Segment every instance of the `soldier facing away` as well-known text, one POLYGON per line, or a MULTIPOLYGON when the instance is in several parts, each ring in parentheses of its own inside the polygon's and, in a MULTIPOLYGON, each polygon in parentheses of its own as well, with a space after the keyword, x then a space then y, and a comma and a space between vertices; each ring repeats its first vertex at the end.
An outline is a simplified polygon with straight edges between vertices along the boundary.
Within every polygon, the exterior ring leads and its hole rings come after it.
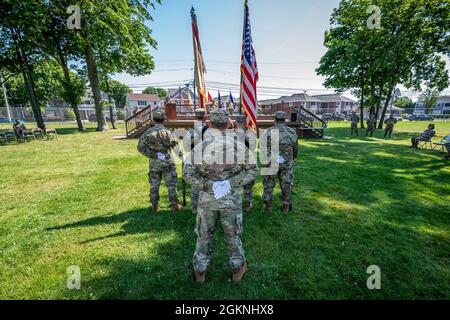
MULTIPOLYGON (((203 134, 207 127, 205 122, 206 118, 206 109, 200 108, 195 110, 195 118, 198 123, 202 124, 190 129, 185 137, 184 144, 184 149, 192 151, 198 143, 202 141, 203 134)), ((190 201, 190 205, 192 213, 197 213, 198 202, 199 194, 199 190, 192 186, 191 185, 190 201)), ((190 163, 194 163, 193 152, 191 152, 185 156, 190 156, 190 163)))
POLYGON ((159 204, 159 187, 163 176, 167 186, 170 204, 173 212, 177 212, 180 208, 177 191, 177 175, 176 166, 173 158, 171 152, 179 142, 169 129, 164 126, 165 115, 162 110, 156 110, 152 112, 155 125, 146 131, 139 140, 137 149, 142 154, 149 158, 149 172, 148 172, 150 187, 150 200, 153 212, 157 212, 159 204))
POLYGON ((351 116, 351 135, 352 137, 355 133, 357 137, 358 135, 359 137, 358 130, 358 126, 359 118, 354 111, 351 116))
MULTIPOLYGON (((235 132, 239 141, 243 142, 248 150, 255 153, 254 149, 250 150, 251 147, 257 147, 250 145, 249 136, 249 132, 248 128, 246 124, 246 118, 243 114, 236 115, 235 132)), ((250 212, 252 210, 254 202, 253 189, 254 183, 255 185, 255 180, 254 180, 243 187, 244 192, 244 207, 246 212, 250 212)))
POLYGON ((210 112, 211 127, 205 133, 203 142, 194 148, 201 148, 203 155, 201 164, 186 165, 183 171, 185 180, 200 191, 195 232, 197 236, 196 248, 193 258, 193 267, 197 283, 204 283, 207 269, 210 264, 215 229, 217 220, 221 222, 229 258, 229 265, 233 271, 232 278, 233 282, 240 282, 247 270, 247 264, 244 253, 241 237, 243 230, 242 199, 242 187, 255 179, 257 172, 257 165, 240 164, 234 156, 234 161, 230 161, 229 154, 234 151, 234 155, 245 153, 245 145, 235 140, 233 136, 225 134, 229 118, 228 112, 224 109, 216 109, 210 112))
POLYGON ((281 185, 282 208, 283 213, 287 214, 290 210, 292 193, 293 177, 293 163, 298 153, 298 137, 295 131, 285 124, 286 114, 282 111, 275 112, 275 125, 271 127, 263 134, 261 139, 267 139, 267 150, 260 150, 265 153, 266 160, 272 157, 270 145, 277 142, 271 139, 272 133, 274 130, 278 130, 279 136, 279 155, 277 155, 276 160, 279 166, 276 173, 269 175, 264 175, 263 179, 264 189, 263 199, 264 201, 264 207, 268 212, 272 212, 272 207, 273 193, 277 177, 281 185))
POLYGON ((420 141, 430 141, 433 136, 435 136, 436 133, 434 129, 435 129, 435 125, 433 124, 429 124, 428 127, 428 129, 423 132, 419 137, 412 137, 411 140, 411 148, 418 148, 418 145, 420 141))
POLYGON ((375 118, 373 116, 369 116, 371 117, 367 120, 367 126, 366 137, 370 134, 371 138, 372 137, 375 130, 376 122, 375 118))
POLYGON ((389 118, 384 121, 384 123, 386 124, 384 136, 385 139, 388 134, 390 139, 392 137, 392 133, 394 128, 394 126, 397 122, 397 120, 392 116, 394 115, 390 115, 389 118))

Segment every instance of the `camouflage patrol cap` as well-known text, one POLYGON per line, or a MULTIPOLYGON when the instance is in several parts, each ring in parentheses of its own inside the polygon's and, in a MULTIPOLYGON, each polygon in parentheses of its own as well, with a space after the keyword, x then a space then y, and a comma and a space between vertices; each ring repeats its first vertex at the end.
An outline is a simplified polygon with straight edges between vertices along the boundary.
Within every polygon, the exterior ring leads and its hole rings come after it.
POLYGON ((274 116, 275 118, 275 120, 279 120, 282 121, 286 119, 286 113, 283 111, 277 111, 274 116))
POLYGON ((195 110, 195 117, 200 118, 201 118, 205 117, 206 113, 206 109, 202 108, 199 108, 195 110))
POLYGON ((161 120, 160 121, 165 119, 165 113, 164 111, 160 109, 157 109, 152 112, 153 116, 153 119, 157 120, 161 120))
POLYGON ((220 108, 219 108, 211 111, 210 116, 210 121, 213 123, 220 124, 224 124, 228 122, 229 118, 229 114, 226 109, 220 108))
POLYGON ((238 114, 236 117, 236 122, 238 123, 245 124, 246 119, 245 115, 241 114, 238 114))

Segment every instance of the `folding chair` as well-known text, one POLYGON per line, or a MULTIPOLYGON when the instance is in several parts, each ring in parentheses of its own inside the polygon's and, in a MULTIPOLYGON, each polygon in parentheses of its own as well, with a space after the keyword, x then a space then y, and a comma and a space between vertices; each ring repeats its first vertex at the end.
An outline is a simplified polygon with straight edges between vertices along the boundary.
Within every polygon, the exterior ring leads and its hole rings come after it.
POLYGON ((450 136, 446 136, 438 142, 434 143, 433 150, 435 150, 439 148, 444 152, 446 151, 446 144, 449 144, 450 142, 450 136))
POLYGON ((27 142, 29 138, 30 139, 36 140, 36 138, 32 129, 27 129, 22 131, 22 136, 19 138, 23 139, 24 142, 27 142))
POLYGON ((57 139, 58 137, 56 129, 46 129, 45 132, 46 137, 47 135, 47 140, 50 140, 51 138, 55 138, 57 139))
POLYGON ((433 147, 432 140, 430 139, 428 140, 420 140, 417 145, 418 148, 423 149, 433 149, 433 147))
POLYGON ((36 139, 39 138, 45 139, 44 138, 44 132, 43 130, 39 128, 36 128, 32 130, 34 135, 36 139))

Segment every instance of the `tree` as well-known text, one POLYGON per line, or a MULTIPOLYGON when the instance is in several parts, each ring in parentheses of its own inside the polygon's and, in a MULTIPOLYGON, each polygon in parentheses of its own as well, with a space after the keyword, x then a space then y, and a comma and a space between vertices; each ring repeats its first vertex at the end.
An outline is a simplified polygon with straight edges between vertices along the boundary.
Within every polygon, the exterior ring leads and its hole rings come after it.
POLYGON ((401 97, 399 98, 392 104, 396 107, 404 109, 410 108, 415 105, 414 104, 412 100, 408 97, 401 97))
POLYGON ((125 107, 126 101, 126 95, 133 92, 128 86, 118 81, 114 80, 110 80, 109 82, 110 92, 111 96, 115 103, 116 108, 122 109, 125 107))
POLYGON ((446 0, 431 0, 437 9, 430 5, 427 0, 342 0, 339 6, 333 13, 331 17, 331 29, 325 33, 325 45, 328 50, 322 58, 317 73, 326 76, 325 86, 335 88, 339 91, 352 90, 360 95, 363 106, 370 105, 370 114, 378 117, 381 111, 380 129, 383 124, 383 120, 395 88, 399 83, 409 88, 419 91, 423 85, 433 88, 442 89, 448 86, 448 73, 445 69, 445 62, 437 53, 441 48, 432 43, 438 38, 443 38, 443 30, 450 30, 443 27, 448 19, 444 14, 436 15, 436 11, 450 10, 450 3, 446 0), (368 28, 369 5, 377 5, 381 10, 381 28, 368 28), (430 21, 432 16, 441 19, 439 23, 430 21), (384 106, 380 108, 384 100, 384 106), (363 99, 364 93, 367 98, 363 99))
POLYGON ((142 92, 142 93, 147 94, 154 94, 158 95, 161 99, 165 99, 167 96, 167 92, 165 89, 161 88, 147 87, 142 92))
POLYGON ((67 16, 66 9, 71 3, 67 1, 57 0, 59 1, 46 1, 44 9, 47 17, 45 21, 45 27, 41 32, 42 41, 37 41, 35 44, 56 61, 62 69, 64 76, 61 80, 64 89, 63 96, 66 102, 70 105, 73 110, 79 131, 85 131, 85 130, 78 107, 78 105, 81 101, 81 97, 85 94, 85 83, 81 84, 80 77, 71 71, 68 64, 68 61, 78 62, 80 57, 74 32, 67 27, 67 16))
POLYGON ((41 3, 37 1, 24 1, 2 0, 2 10, 0 10, 0 42, 3 44, 0 47, 0 68, 14 74, 21 74, 23 78, 32 110, 38 127, 45 130, 45 124, 41 112, 38 99, 36 94, 33 73, 33 65, 42 58, 41 53, 34 47, 34 42, 42 27, 42 21, 45 21, 46 17, 42 9, 41 3))
POLYGON ((431 88, 427 88, 424 92, 423 91, 419 97, 418 96, 418 101, 422 103, 425 106, 426 112, 428 115, 434 106, 435 107, 440 95, 440 91, 431 88))
POLYGON ((109 74, 117 72, 124 72, 134 75, 141 75, 151 72, 154 68, 154 63, 148 51, 149 46, 156 48, 156 43, 151 36, 151 31, 145 24, 152 20, 149 9, 155 7, 155 3, 160 3, 160 0, 105 0, 101 1, 93 0, 79 0, 81 11, 81 30, 77 33, 80 46, 84 53, 89 81, 93 94, 99 131, 107 129, 105 118, 102 108, 100 90, 102 81, 108 81, 109 74))

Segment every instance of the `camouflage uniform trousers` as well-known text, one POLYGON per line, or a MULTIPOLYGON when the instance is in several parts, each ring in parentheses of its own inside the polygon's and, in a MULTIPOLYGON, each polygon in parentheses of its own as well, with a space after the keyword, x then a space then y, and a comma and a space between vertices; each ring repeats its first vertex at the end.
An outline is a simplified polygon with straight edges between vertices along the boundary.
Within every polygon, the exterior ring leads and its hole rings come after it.
POLYGON ((384 137, 386 137, 388 135, 390 139, 392 137, 392 133, 394 128, 392 125, 387 125, 385 129, 384 137))
POLYGON ((371 125, 368 125, 366 133, 366 136, 370 135, 372 137, 375 130, 375 126, 371 125))
POLYGON ((253 191, 253 187, 255 183, 255 181, 252 181, 252 182, 248 184, 243 187, 244 193, 244 205, 249 205, 253 206, 254 200, 253 191))
MULTIPOLYGON (((202 204, 202 192, 200 192, 200 201, 197 213, 197 218, 195 232, 197 236, 196 249, 193 258, 193 267, 196 272, 205 272, 210 264, 215 231, 217 220, 220 220, 222 227, 229 258, 229 266, 233 271, 238 270, 245 264, 245 255, 241 239, 243 231, 243 225, 242 202, 238 201, 231 202, 226 208, 218 208, 208 202, 202 204)), ((241 192, 236 195, 241 198, 241 192)))
POLYGON ((357 137, 358 135, 359 137, 358 130, 357 124, 353 124, 352 122, 351 127, 351 135, 352 137, 355 133, 357 137))
POLYGON ((293 181, 293 161, 285 164, 280 164, 278 172, 276 175, 265 175, 263 178, 264 191, 263 196, 263 202, 272 202, 273 198, 273 193, 276 183, 276 179, 278 178, 280 182, 282 203, 284 205, 290 206, 291 204, 292 193, 293 181))
POLYGON ((161 181, 163 177, 166 185, 167 185, 170 204, 174 205, 178 204, 177 181, 177 174, 176 167, 174 163, 164 162, 160 160, 154 159, 150 159, 150 168, 148 173, 150 186, 150 202, 153 204, 158 204, 160 199, 159 192, 161 181))
POLYGON ((191 187, 190 198, 191 199, 190 203, 190 207, 193 212, 197 212, 199 197, 199 190, 194 187, 191 187))

